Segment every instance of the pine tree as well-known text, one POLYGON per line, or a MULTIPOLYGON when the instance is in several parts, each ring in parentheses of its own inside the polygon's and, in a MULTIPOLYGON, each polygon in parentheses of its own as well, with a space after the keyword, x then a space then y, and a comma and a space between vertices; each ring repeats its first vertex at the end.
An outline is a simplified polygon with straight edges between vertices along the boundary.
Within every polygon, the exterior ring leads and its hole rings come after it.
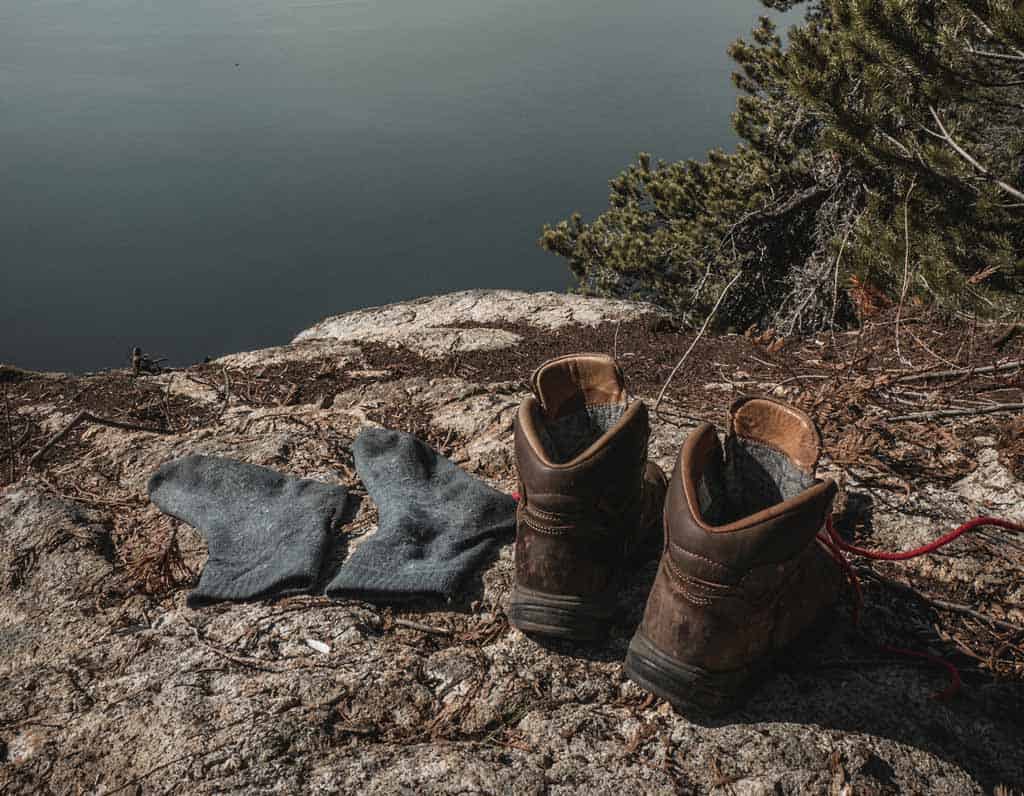
MULTIPOLYGON (((587 224, 578 215, 543 230, 541 246, 566 258, 582 293, 651 299, 691 321, 702 318, 737 271, 743 272, 715 316, 720 324, 770 323, 788 334, 848 322, 867 307, 868 295, 930 302, 951 313, 1016 314, 1024 308, 1024 7, 1006 0, 816 0, 784 46, 770 20, 761 18, 750 39, 730 46, 740 95, 732 122, 742 141, 734 153, 712 151, 704 162, 656 162, 646 153, 610 182, 609 209, 587 224)), ((770 7, 791 7, 794 0, 761 0, 770 7)))

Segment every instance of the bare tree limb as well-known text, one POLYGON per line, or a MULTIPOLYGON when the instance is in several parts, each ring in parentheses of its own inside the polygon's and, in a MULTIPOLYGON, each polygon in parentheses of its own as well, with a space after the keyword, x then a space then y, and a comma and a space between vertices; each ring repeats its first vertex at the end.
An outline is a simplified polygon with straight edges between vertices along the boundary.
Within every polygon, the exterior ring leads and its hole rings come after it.
POLYGON ((958 154, 976 170, 1005 192, 1019 199, 1024 200, 1024 192, 993 176, 989 171, 954 140, 942 122, 934 107, 929 106, 929 110, 941 133, 940 135, 926 129, 932 135, 943 140, 958 154))
MULTIPOLYGON (((995 32, 975 11, 969 11, 969 13, 983 30, 987 33, 989 37, 999 40, 995 32)), ((1008 48, 1018 55, 1024 56, 1024 51, 1012 46, 1008 48)), ((1020 0, 1015 0, 1014 6, 1018 6, 1021 5, 1020 0)))
POLYGON ((838 304, 838 290, 841 259, 846 247, 849 238, 854 227, 859 223, 864 211, 862 211, 857 217, 853 219, 847 227, 838 252, 834 268, 832 307, 830 323, 830 327, 834 341, 835 321, 838 304))
POLYGON ((446 628, 437 627, 402 618, 392 619, 392 623, 396 626, 402 627, 430 634, 437 635, 449 636, 454 633, 446 628))
POLYGON ((967 47, 967 52, 978 56, 987 58, 1008 60, 1024 62, 1024 55, 1001 53, 976 49, 972 47, 967 47))
POLYGON ((909 200, 916 184, 916 175, 912 180, 906 195, 904 205, 905 260, 903 282, 895 322, 895 339, 897 360, 909 364, 909 361, 902 357, 900 337, 900 326, 903 309, 909 284, 909 269, 910 251, 909 228, 909 200))
POLYGON ((89 422, 121 429, 161 434, 170 433, 166 430, 129 422, 98 416, 84 410, 75 415, 73 419, 51 437, 29 460, 29 467, 33 467, 46 456, 49 451, 79 424, 83 422, 89 422))
POLYGON ((654 405, 654 411, 656 415, 666 392, 673 379, 708 327, 712 319, 728 292, 742 274, 743 270, 739 270, 724 288, 694 339, 672 371, 662 388, 654 405))
POLYGON ((908 382, 950 378, 978 374, 995 373, 1024 368, 1024 360, 1016 360, 1006 363, 975 368, 964 368, 940 371, 933 371, 903 375, 894 380, 897 382, 908 382))
POLYGON ((925 420, 943 417, 970 416, 1012 411, 1024 411, 1024 403, 1006 403, 988 406, 969 408, 937 410, 926 411, 885 418, 889 422, 893 422, 913 420, 925 420))
POLYGON ((915 597, 920 600, 943 610, 961 614, 990 624, 1003 630, 1015 633, 1024 633, 1024 627, 1010 623, 977 611, 966 605, 955 603, 932 597, 924 593, 910 585, 887 577, 871 569, 858 567, 858 574, 864 575, 883 584, 888 587, 915 597))

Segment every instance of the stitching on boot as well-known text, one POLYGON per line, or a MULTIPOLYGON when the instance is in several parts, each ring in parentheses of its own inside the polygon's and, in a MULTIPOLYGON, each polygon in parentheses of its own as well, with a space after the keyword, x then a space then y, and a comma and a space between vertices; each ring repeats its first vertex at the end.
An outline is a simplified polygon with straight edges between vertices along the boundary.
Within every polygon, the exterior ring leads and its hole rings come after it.
POLYGON ((728 573, 735 573, 735 569, 698 553, 692 551, 680 545, 674 540, 669 541, 670 546, 675 548, 684 553, 692 557, 699 559, 728 573))
POLYGON ((733 591, 732 587, 693 579, 678 571, 672 563, 668 562, 667 567, 670 575, 669 582, 674 591, 692 604, 700 606, 708 606, 717 600, 727 596, 733 591), (715 593, 716 588, 720 591, 715 593))
POLYGON ((543 520, 548 520, 553 522, 566 521, 566 518, 576 518, 580 514, 573 512, 574 513, 564 512, 550 512, 531 505, 527 508, 529 513, 543 520))
POLYGON ((546 527, 538 525, 533 522, 529 518, 523 517, 521 522, 536 532, 547 535, 556 536, 564 536, 571 528, 571 526, 546 527))

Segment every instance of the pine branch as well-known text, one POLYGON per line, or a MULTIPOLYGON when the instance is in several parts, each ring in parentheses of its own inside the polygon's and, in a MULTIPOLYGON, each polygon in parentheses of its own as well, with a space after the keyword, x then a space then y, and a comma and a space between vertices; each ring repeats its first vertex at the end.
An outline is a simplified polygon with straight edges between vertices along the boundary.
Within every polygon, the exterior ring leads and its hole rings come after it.
POLYGON ((972 47, 967 47, 966 51, 974 55, 981 57, 993 59, 999 59, 1024 62, 1024 54, 1017 55, 1017 54, 1000 53, 988 51, 979 50, 972 47))
POLYGON ((939 128, 941 135, 925 128, 926 132, 945 141, 951 148, 982 175, 992 182, 1005 192, 1016 198, 1024 200, 1024 193, 1005 182, 993 176, 989 171, 954 140, 946 128, 934 107, 928 106, 931 114, 939 128))

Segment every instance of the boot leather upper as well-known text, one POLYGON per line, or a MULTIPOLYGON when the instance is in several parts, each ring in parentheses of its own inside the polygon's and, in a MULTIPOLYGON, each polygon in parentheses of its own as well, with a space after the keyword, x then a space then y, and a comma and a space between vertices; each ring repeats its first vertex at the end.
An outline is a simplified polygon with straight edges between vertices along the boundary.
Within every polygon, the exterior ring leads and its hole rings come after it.
POLYGON ((517 533, 515 553, 517 585, 542 592, 589 597, 600 595, 609 588, 626 552, 645 523, 656 517, 661 505, 657 487, 665 480, 659 468, 646 462, 649 421, 646 406, 640 401, 628 402, 621 371, 609 356, 593 354, 558 358, 540 367, 532 379, 536 397, 530 395, 520 405, 515 422, 515 453, 518 470, 520 500, 517 511, 517 533), (589 410, 618 417, 594 440, 581 436, 579 449, 552 450, 552 432, 560 424, 567 426, 589 410))
POLYGON ((640 630, 660 650, 686 664, 719 671, 739 669, 788 644, 836 598, 841 581, 838 567, 816 539, 837 492, 834 482, 812 477, 821 446, 817 430, 810 418, 794 408, 769 399, 755 398, 733 404, 726 457, 714 427, 706 423, 690 435, 682 447, 669 485, 665 506, 665 547, 640 630), (767 467, 748 462, 744 472, 738 463, 743 446, 753 449, 769 463, 767 467), (713 499, 709 484, 732 479, 732 490, 713 499), (764 496, 782 483, 782 494, 764 496))

